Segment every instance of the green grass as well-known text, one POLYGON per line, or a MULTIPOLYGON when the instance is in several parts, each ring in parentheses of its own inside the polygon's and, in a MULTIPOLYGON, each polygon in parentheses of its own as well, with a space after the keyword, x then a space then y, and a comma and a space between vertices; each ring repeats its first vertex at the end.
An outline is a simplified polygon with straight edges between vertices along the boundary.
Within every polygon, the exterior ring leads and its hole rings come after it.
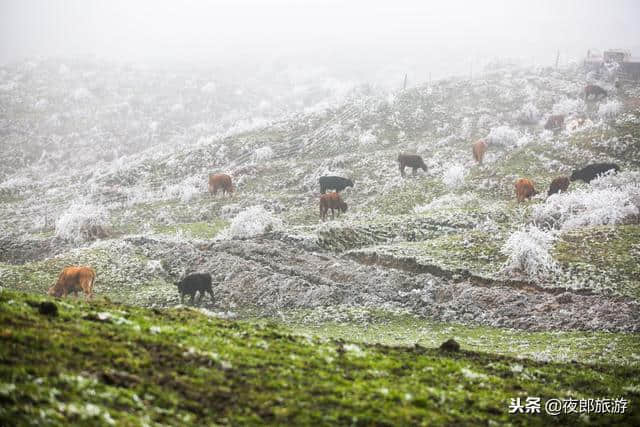
POLYGON ((554 246, 554 256, 565 269, 570 270, 574 274, 595 282, 599 288, 608 290, 640 300, 640 225, 601 226, 577 229, 563 234, 554 246))
POLYGON ((153 227, 155 232, 162 234, 175 234, 181 232, 188 234, 194 238, 210 239, 214 237, 229 224, 225 219, 218 218, 210 222, 200 222, 166 225, 156 225, 153 227))
POLYGON ((636 334, 575 331, 538 332, 438 322, 408 315, 396 315, 382 314, 363 324, 356 322, 306 324, 295 320, 285 324, 292 332, 327 338, 348 340, 347 341, 398 346, 411 346, 417 344, 427 347, 435 347, 451 337, 455 338, 465 350, 497 354, 512 357, 551 361, 615 364, 629 364, 640 367, 640 336, 636 334))
POLYGON ((356 425, 485 425, 491 421, 516 425, 587 424, 587 418, 572 414, 562 416, 507 414, 511 397, 567 398, 626 397, 631 403, 624 415, 591 415, 588 420, 597 425, 640 424, 638 407, 640 368, 636 366, 615 366, 574 363, 544 363, 468 351, 449 353, 421 346, 405 347, 360 344, 294 335, 276 325, 218 320, 185 308, 163 311, 116 305, 105 301, 87 303, 56 300, 59 316, 39 315, 38 306, 43 297, 4 291, 0 296, 0 424, 21 425, 33 423, 56 425, 137 425, 142 423, 183 424, 356 425))

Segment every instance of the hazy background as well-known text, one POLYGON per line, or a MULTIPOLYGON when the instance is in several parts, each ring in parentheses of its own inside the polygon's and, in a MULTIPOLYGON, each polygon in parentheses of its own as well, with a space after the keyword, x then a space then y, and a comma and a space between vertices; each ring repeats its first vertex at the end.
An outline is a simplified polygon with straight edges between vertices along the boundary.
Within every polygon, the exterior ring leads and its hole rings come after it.
POLYGON ((67 57, 86 56, 134 62, 180 62, 227 66, 252 66, 256 64, 296 64, 326 68, 343 78, 374 81, 385 70, 392 72, 408 72, 414 81, 455 73, 468 73, 491 57, 515 57, 526 63, 551 65, 559 48, 562 61, 581 59, 589 48, 599 49, 613 47, 632 49, 636 55, 640 44, 640 2, 633 0, 458 1, 324 1, 262 0, 178 1, 4 0, 0 3, 0 63, 4 64, 30 57, 67 57))

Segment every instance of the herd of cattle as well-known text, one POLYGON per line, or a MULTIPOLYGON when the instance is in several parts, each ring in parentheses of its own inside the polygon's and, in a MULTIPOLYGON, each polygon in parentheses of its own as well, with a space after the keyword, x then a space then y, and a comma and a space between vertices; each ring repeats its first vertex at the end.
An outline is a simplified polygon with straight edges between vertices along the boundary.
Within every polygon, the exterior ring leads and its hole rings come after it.
MULTIPOLYGON (((86 300, 92 297, 92 290, 96 277, 96 272, 89 266, 70 266, 63 269, 56 282, 48 291, 49 295, 60 297, 72 293, 77 296, 78 292, 84 292, 86 300)), ((334 212, 338 210, 338 215, 347 211, 347 204, 340 195, 341 190, 354 186, 353 180, 337 176, 323 176, 319 178, 320 192, 320 218, 325 221, 329 209, 334 219, 334 212), (328 194, 327 190, 335 190, 328 194)), ((561 192, 567 191, 571 181, 581 180, 588 183, 598 176, 613 170, 619 172, 619 167, 612 163, 595 163, 574 171, 570 177, 562 176, 553 179, 547 192, 548 196, 561 192)), ((199 291, 201 301, 206 291, 213 300, 212 279, 210 273, 193 273, 186 276, 176 283, 183 304, 185 295, 190 295, 192 304, 199 291)), ((232 195, 235 189, 230 175, 225 174, 209 174, 208 189, 210 194, 215 196, 221 189, 223 197, 226 194, 232 195)), ((427 167, 421 156, 414 154, 408 154, 400 153, 397 158, 401 176, 405 178, 405 168, 410 167, 414 176, 419 168, 426 172, 427 167)), ((521 202, 538 194, 531 179, 525 178, 518 178, 515 183, 516 200, 521 202)), ((472 144, 472 154, 475 161, 481 165, 489 145, 487 139, 480 139, 472 144)), ((607 96, 606 91, 597 85, 587 85, 584 90, 585 98, 607 96)), ((558 129, 564 126, 564 115, 551 115, 545 125, 546 129, 558 129)))

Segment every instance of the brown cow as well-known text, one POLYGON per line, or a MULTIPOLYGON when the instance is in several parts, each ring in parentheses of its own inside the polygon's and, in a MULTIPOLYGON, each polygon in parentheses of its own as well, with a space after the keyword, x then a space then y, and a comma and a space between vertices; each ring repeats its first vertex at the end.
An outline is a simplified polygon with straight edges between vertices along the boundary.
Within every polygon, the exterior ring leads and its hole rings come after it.
POLYGON ((323 221, 326 219, 326 215, 329 209, 331 209, 332 215, 332 220, 334 217, 334 209, 338 209, 338 216, 342 212, 347 212, 347 204, 341 199, 340 195, 336 192, 332 192, 321 195, 320 200, 320 216, 323 221))
POLYGON ((563 177, 558 177, 553 180, 550 185, 548 192, 548 197, 559 192, 566 192, 569 186, 570 182, 569 178, 565 176, 561 176, 563 177))
POLYGON ((92 288, 95 281, 96 275, 95 271, 91 267, 83 266, 68 266, 63 269, 58 278, 56 283, 47 291, 49 295, 58 297, 63 295, 63 297, 72 292, 73 292, 76 297, 79 291, 83 291, 86 299, 92 298, 92 288))
POLYGON ((209 176, 208 189, 210 194, 217 195, 218 189, 222 189, 222 194, 229 193, 230 196, 234 190, 231 177, 225 174, 210 174, 209 176))
POLYGON ((415 175, 418 168, 423 169, 426 173, 427 167, 420 155, 404 154, 400 153, 398 156, 399 167, 402 177, 405 177, 404 170, 405 167, 411 167, 413 170, 413 175, 415 175))
POLYGON ((597 99, 601 97, 605 97, 607 96, 607 92, 601 87, 597 85, 588 85, 584 88, 585 100, 590 98, 589 97, 593 95, 594 98, 597 99))
POLYGON ((473 145, 472 149, 474 160, 477 162, 481 165, 483 161, 483 158, 488 146, 486 141, 483 139, 478 139, 473 145))
POLYGON ((548 118, 544 127, 545 129, 550 130, 562 129, 564 126, 565 115, 561 114, 557 114, 559 115, 552 115, 548 118))
POLYGON ((530 180, 525 178, 521 178, 516 181, 515 186, 516 190, 516 194, 518 202, 522 202, 526 199, 530 199, 534 195, 538 194, 534 187, 534 183, 530 180))

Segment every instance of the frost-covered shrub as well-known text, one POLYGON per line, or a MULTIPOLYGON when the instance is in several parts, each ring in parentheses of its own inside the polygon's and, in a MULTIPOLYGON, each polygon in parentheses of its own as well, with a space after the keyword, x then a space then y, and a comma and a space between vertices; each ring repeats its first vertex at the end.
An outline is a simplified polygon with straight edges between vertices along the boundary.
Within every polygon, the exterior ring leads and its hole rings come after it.
POLYGON ((82 87, 74 90, 72 94, 73 99, 77 101, 85 100, 91 98, 92 96, 91 92, 87 89, 82 87))
POLYGON ((42 111, 46 109, 48 107, 49 103, 46 99, 42 98, 35 103, 34 108, 37 110, 42 111))
POLYGON ((621 103, 615 100, 610 100, 600 104, 598 110, 598 115, 604 119, 608 119, 613 118, 622 111, 622 107, 621 103))
POLYGON ((557 115, 561 114, 566 115, 571 115, 581 113, 585 111, 585 104, 583 100, 579 98, 573 99, 566 98, 553 105, 552 110, 552 114, 557 115))
POLYGON ((234 238, 246 238, 262 234, 272 229, 278 228, 282 226, 282 221, 276 217, 259 205, 254 205, 242 211, 233 219, 227 232, 227 236, 234 238))
POLYGON ((466 172, 465 168, 460 164, 454 164, 444 171, 442 177, 443 182, 448 188, 453 189, 460 188, 464 184, 464 180, 466 172))
POLYGON ((254 151, 254 157, 255 161, 260 162, 268 160, 272 158, 274 154, 274 153, 271 147, 267 146, 259 148, 254 151))
POLYGON ((506 263, 506 270, 513 271, 520 271, 533 278, 545 277, 556 270, 557 266, 550 253, 551 248, 555 237, 552 233, 541 230, 534 225, 530 225, 529 227, 512 233, 504 244, 501 249, 501 253, 509 258, 506 263))
POLYGON ((526 124, 535 124, 539 121, 541 116, 540 112, 536 106, 531 103, 526 103, 518 113, 518 122, 526 124))
POLYGON ((80 202, 76 202, 69 207, 58 219, 55 225, 55 230, 56 236, 69 240, 77 242, 91 240, 100 237, 106 237, 106 231, 108 228, 109 216, 107 211, 104 207, 80 202))
POLYGON ((193 199, 196 196, 204 191, 202 178, 197 176, 193 176, 185 179, 181 182, 167 187, 165 191, 166 198, 177 198, 186 203, 193 199))
POLYGON ((460 195, 449 193, 430 201, 430 203, 420 206, 414 207, 414 212, 418 213, 446 208, 458 208, 477 202, 477 198, 473 194, 467 193, 460 195))
POLYGON ((377 138, 376 137, 372 132, 371 130, 368 130, 359 135, 358 142, 359 140, 360 145, 365 146, 369 146, 373 145, 377 142, 377 138))
POLYGON ((201 89, 202 92, 205 93, 213 93, 216 91, 216 87, 215 83, 211 82, 206 83, 201 89))
POLYGON ((520 134, 517 130, 513 129, 508 126, 501 126, 492 128, 489 134, 486 139, 490 144, 495 144, 507 146, 511 145, 515 145, 520 138, 520 134))
POLYGON ((593 226, 619 223, 629 216, 638 214, 638 208, 634 203, 634 194, 637 201, 639 187, 635 186, 635 192, 632 186, 620 189, 611 187, 601 188, 579 189, 565 193, 560 193, 550 196, 545 202, 534 207, 533 214, 534 219, 537 223, 566 230, 572 229, 584 226, 593 226))
POLYGON ((177 114, 180 114, 184 112, 184 105, 180 103, 176 103, 170 107, 170 112, 177 114))
POLYGON ((26 188, 30 186, 35 184, 31 178, 24 176, 15 176, 8 179, 1 183, 0 184, 0 191, 5 190, 10 191, 14 191, 26 188))

